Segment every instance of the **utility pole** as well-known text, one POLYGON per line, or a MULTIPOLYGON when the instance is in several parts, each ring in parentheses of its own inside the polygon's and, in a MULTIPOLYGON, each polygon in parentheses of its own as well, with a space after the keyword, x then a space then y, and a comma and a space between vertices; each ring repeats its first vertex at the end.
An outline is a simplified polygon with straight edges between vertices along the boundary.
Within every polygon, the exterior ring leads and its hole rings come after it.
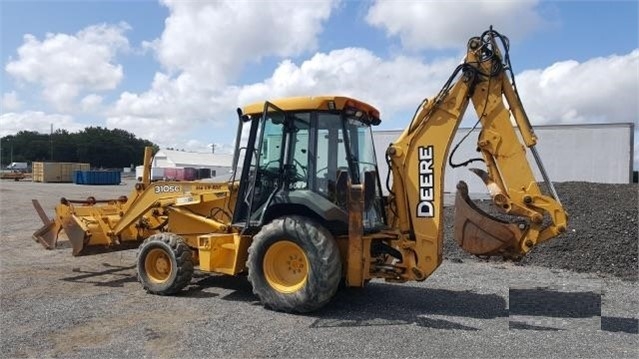
POLYGON ((53 131, 53 125, 51 122, 50 133, 50 160, 53 161, 53 143, 52 139, 53 131))

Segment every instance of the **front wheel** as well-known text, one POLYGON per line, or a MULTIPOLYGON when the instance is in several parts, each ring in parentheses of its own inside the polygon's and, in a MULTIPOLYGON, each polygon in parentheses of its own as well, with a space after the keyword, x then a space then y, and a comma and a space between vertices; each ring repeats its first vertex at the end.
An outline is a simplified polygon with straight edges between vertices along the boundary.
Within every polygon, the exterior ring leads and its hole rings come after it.
POLYGON ((191 250, 180 236, 172 233, 158 233, 147 238, 138 249, 137 258, 137 265, 138 279, 146 291, 154 294, 165 295, 177 293, 190 283, 194 271, 193 259, 191 250))
POLYGON ((279 218, 264 226, 254 238, 250 247, 247 266, 249 271, 248 278, 253 287, 253 291, 265 306, 275 310, 287 312, 307 312, 319 309, 331 299, 337 290, 341 277, 341 262, 338 247, 330 232, 310 219, 296 216, 279 218))

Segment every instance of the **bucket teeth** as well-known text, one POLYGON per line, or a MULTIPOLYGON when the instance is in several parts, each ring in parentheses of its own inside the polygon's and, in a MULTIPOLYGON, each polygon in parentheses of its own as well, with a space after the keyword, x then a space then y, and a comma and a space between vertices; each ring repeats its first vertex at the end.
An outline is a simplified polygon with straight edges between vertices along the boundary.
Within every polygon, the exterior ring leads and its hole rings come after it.
POLYGON ((516 224, 509 223, 492 216, 483 211, 472 202, 468 195, 468 186, 462 181, 457 186, 457 192, 455 204, 455 225, 454 236, 456 241, 462 249, 472 254, 487 256, 500 256, 508 258, 518 258, 523 254, 520 249, 520 242, 524 234, 516 224))
POLYGON ((34 240, 42 244, 45 248, 50 249, 54 249, 57 244, 58 235, 61 229, 58 223, 54 221, 50 221, 34 233, 32 236, 34 240))
POLYGON ((57 221, 49 219, 42 207, 37 200, 33 199, 32 202, 35 209, 38 215, 43 222, 43 226, 35 232, 33 233, 32 238, 36 241, 42 244, 45 248, 50 249, 54 249, 56 246, 58 237, 61 227, 57 221))

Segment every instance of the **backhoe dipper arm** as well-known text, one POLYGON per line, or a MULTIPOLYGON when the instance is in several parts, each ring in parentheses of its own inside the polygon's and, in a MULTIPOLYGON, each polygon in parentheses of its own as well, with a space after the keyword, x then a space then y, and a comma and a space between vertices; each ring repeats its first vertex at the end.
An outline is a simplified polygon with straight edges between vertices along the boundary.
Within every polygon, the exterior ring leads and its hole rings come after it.
MULTIPOLYGON (((536 139, 513 84, 505 72, 510 69, 507 53, 508 47, 507 39, 491 29, 482 35, 469 40, 465 60, 453 73, 438 95, 431 101, 425 100, 418 109, 411 122, 396 142, 388 146, 387 155, 393 180, 389 204, 391 225, 402 233, 405 239, 398 246, 414 279, 423 279, 435 270, 442 261, 444 172, 451 142, 463 117, 469 101, 473 104, 482 127, 477 144, 488 171, 473 169, 486 182, 494 204, 505 213, 522 217, 526 223, 508 229, 514 238, 497 250, 473 254, 501 255, 508 257, 517 257, 525 254, 537 243, 554 237, 566 229, 566 214, 552 188, 554 198, 542 195, 527 159, 525 146, 534 150, 536 139), (506 50, 505 64, 495 39, 500 39, 506 50), (551 224, 542 228, 544 214, 549 215, 551 224), (512 117, 524 143, 521 143, 511 121, 512 117)), ((476 232, 487 230, 484 226, 505 225, 484 213, 480 213, 488 222, 476 224, 476 232)))

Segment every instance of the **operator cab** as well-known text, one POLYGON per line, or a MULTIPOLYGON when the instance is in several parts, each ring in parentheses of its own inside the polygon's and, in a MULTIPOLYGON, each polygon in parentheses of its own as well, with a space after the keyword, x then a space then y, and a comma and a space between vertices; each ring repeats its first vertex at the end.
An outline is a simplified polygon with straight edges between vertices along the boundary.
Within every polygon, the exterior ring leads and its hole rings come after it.
POLYGON ((297 97, 253 104, 238 110, 239 124, 233 168, 239 187, 233 222, 234 226, 242 227, 243 232, 252 233, 275 218, 285 215, 301 215, 315 219, 336 235, 348 233, 348 184, 364 184, 365 204, 363 216, 364 231, 377 230, 385 225, 381 187, 379 178, 371 127, 380 123, 378 110, 363 102, 348 97, 297 97))

